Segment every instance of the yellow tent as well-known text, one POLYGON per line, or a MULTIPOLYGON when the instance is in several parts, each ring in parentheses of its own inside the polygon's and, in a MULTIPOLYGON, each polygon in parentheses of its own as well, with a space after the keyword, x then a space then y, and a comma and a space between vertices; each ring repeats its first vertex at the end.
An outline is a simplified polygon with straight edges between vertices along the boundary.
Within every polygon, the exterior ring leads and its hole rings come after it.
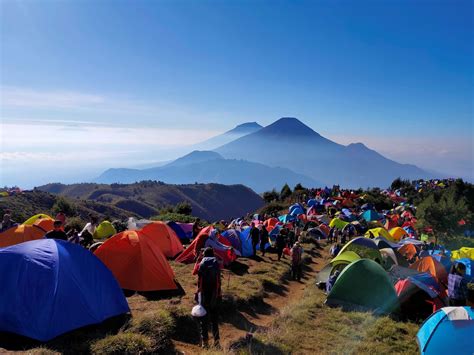
POLYGON ((452 251, 451 257, 454 261, 455 260, 463 258, 468 258, 472 260, 474 260, 474 248, 463 247, 459 249, 452 251))
POLYGON ((110 221, 102 221, 97 227, 94 233, 93 237, 96 239, 103 239, 108 238, 118 233, 110 221))
POLYGON ((349 224, 349 223, 342 220, 338 218, 333 218, 330 223, 329 225, 331 228, 335 227, 339 229, 343 229, 345 226, 349 224))
POLYGON ((390 234, 385 228, 379 227, 380 228, 376 228, 370 229, 366 232, 365 237, 369 237, 371 232, 374 237, 383 237, 390 241, 395 242, 396 242, 392 236, 390 234))
POLYGON ((400 227, 397 227, 390 229, 389 233, 396 242, 400 241, 404 236, 408 236, 407 232, 404 229, 400 227))
POLYGON ((46 214, 38 214, 36 215, 35 215, 26 220, 23 224, 26 225, 31 225, 35 224, 36 221, 40 219, 48 219, 53 220, 53 218, 46 214))

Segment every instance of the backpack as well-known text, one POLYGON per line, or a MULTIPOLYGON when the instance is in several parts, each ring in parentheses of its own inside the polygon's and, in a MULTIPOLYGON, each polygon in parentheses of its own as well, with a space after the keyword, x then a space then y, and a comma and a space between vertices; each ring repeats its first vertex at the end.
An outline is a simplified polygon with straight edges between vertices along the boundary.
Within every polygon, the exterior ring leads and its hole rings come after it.
POLYGON ((207 257, 203 258, 199 267, 198 273, 199 277, 199 283, 198 287, 201 294, 201 304, 205 307, 214 307, 217 303, 221 296, 221 286, 220 269, 218 261, 215 257, 207 257))

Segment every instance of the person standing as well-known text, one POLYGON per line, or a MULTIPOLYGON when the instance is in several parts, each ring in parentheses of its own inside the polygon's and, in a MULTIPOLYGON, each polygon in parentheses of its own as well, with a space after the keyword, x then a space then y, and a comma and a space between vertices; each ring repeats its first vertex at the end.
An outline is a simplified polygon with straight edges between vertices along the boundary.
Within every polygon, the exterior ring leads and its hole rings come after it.
POLYGON ((198 270, 198 296, 200 293, 200 304, 206 311, 206 316, 199 318, 200 322, 201 343, 201 347, 208 347, 209 337, 208 330, 210 321, 214 340, 214 346, 219 346, 220 337, 219 334, 219 326, 218 322, 219 318, 219 308, 222 296, 221 291, 221 273, 219 264, 212 248, 209 247, 204 249, 203 258, 200 263, 198 270))
POLYGON ((466 267, 463 263, 458 263, 452 266, 451 271, 448 277, 448 288, 449 306, 465 306, 467 298, 468 291, 467 286, 467 282, 464 277, 466 271, 466 267))
POLYGON ((287 229, 286 228, 282 228, 276 238, 276 250, 277 248, 278 261, 280 261, 283 253, 283 251, 286 245, 287 241, 286 237, 287 233, 287 229))
POLYGON ((249 237, 251 238, 253 253, 254 258, 256 256, 256 252, 257 246, 259 242, 260 236, 260 231, 255 227, 255 223, 252 222, 249 237))
POLYGON ((265 247, 269 242, 269 234, 264 225, 260 231, 260 249, 262 253, 262 256, 265 256, 265 247))
POLYGON ((192 231, 193 235, 193 239, 197 237, 201 230, 200 223, 200 219, 198 218, 197 217, 193 225, 192 231))
POLYGON ((302 266, 303 260, 302 256, 303 252, 303 249, 300 244, 298 240, 294 245, 291 250, 292 264, 292 278, 295 280, 300 281, 302 276, 302 266))

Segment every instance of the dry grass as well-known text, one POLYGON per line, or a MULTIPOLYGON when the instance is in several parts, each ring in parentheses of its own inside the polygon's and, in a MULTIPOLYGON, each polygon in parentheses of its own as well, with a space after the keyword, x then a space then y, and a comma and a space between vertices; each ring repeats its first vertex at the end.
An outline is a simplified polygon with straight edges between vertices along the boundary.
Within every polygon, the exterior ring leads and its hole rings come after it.
POLYGON ((272 325, 268 330, 256 334, 250 348, 243 347, 240 352, 247 353, 310 353, 333 354, 378 354, 382 353, 399 354, 414 354, 418 353, 415 337, 418 328, 417 324, 397 322, 387 317, 374 317, 371 313, 353 312, 344 312, 339 309, 330 308, 323 305, 325 298, 324 293, 315 287, 311 286, 306 289, 303 299, 284 309, 279 317, 275 319, 272 325))

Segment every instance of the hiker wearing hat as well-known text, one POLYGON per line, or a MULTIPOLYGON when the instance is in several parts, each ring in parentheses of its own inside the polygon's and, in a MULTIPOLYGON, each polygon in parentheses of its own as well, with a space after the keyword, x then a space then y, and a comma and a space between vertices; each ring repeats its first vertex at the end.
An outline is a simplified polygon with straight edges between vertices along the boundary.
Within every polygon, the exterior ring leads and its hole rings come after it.
POLYGON ((299 241, 296 241, 291 250, 291 260, 292 264, 291 269, 291 275, 293 279, 299 281, 301 280, 302 272, 302 264, 303 258, 302 260, 303 249, 301 246, 299 241))
POLYGON ((211 322, 212 332, 214 340, 214 346, 219 346, 219 329, 218 325, 219 311, 219 307, 222 296, 221 293, 221 277, 219 264, 212 248, 209 247, 204 249, 203 258, 198 269, 198 291, 196 295, 198 300, 200 299, 200 305, 205 309, 206 313, 205 315, 199 318, 201 338, 201 347, 208 347, 209 335, 208 336, 209 321, 211 322))

